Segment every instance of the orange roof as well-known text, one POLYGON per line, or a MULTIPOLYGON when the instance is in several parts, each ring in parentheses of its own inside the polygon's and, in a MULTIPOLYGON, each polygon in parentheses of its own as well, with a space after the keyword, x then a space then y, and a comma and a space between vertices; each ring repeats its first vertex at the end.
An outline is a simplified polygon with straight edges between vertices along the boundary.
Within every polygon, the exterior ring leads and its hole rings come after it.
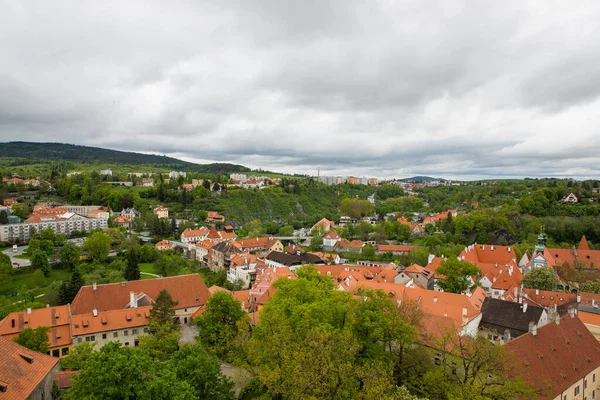
POLYGON ((214 226, 212 226, 209 230, 207 237, 209 239, 220 239, 221 237, 214 226))
POLYGON ((460 254, 459 258, 462 260, 468 261, 476 265, 483 263, 506 265, 511 263, 515 264, 518 262, 513 247, 507 246, 485 245, 475 244, 468 247, 460 254))
POLYGON ((80 371, 76 371, 67 370, 63 371, 58 371, 54 373, 54 379, 56 382, 58 389, 67 389, 72 387, 72 375, 78 375, 80 371))
POLYGON ((161 289, 167 289, 174 301, 178 301, 177 309, 199 306, 205 304, 210 292, 199 274, 191 274, 171 277, 97 285, 96 291, 92 286, 83 286, 77 294, 71 305, 72 314, 91 313, 94 308, 100 311, 116 310, 122 309, 128 305, 130 300, 130 292, 139 293, 143 292, 152 299, 156 299, 161 289))
POLYGON ((40 326, 46 326, 51 328, 49 335, 50 347, 64 346, 71 344, 70 319, 69 305, 67 305, 53 307, 36 309, 31 310, 31 315, 24 311, 11 313, 0 322, 0 335, 9 338, 17 337, 20 332, 26 328, 30 328, 34 329, 40 326))
POLYGON ((158 205, 160 206, 157 206, 155 209, 154 207, 154 211, 168 211, 168 208, 158 205))
POLYGON ((28 349, 8 339, 0 337, 0 372, 0 384, 6 387, 6 391, 0 395, 3 400, 18 400, 28 398, 31 393, 38 387, 45 378, 53 369, 60 359, 37 352, 28 349))
POLYGON ((592 313, 593 312, 578 311, 578 314, 577 314, 579 318, 584 324, 589 325, 600 327, 600 314, 592 313))
POLYGON ((129 218, 126 216, 119 216, 115 218, 115 222, 120 223, 127 223, 131 222, 130 218, 129 218))
POLYGON ((548 307, 553 307, 555 304, 559 307, 573 302, 575 306, 577 302, 577 295, 569 293, 540 290, 523 288, 522 290, 527 295, 524 297, 524 301, 531 301, 536 304, 541 306, 548 307))
POLYGON ((208 289, 210 293, 210 295, 212 295, 217 292, 225 292, 230 293, 230 290, 227 289, 216 285, 213 285, 208 289))
POLYGON ((348 241, 348 240, 342 238, 339 242, 337 242, 336 246, 341 247, 350 247, 361 248, 365 246, 364 242, 357 240, 348 241))
POLYGON ((196 237, 200 237, 205 236, 208 234, 209 230, 205 227, 200 227, 202 228, 191 230, 193 229, 186 229, 182 234, 183 236, 187 238, 196 237))
POLYGON ((237 236, 234 232, 220 231, 219 230, 218 234, 221 239, 226 239, 224 240, 231 239, 235 240, 237 237, 237 236))
POLYGON ((197 241, 196 246, 201 247, 208 250, 212 248, 215 244, 215 242, 211 240, 204 240, 199 242, 198 243, 197 241))
POLYGON ((91 313, 80 314, 72 316, 72 333, 74 337, 115 330, 140 327, 147 325, 147 319, 153 306, 142 306, 144 307, 122 309, 105 311, 99 311, 96 317, 91 313))
POLYGON ((517 337, 504 345, 508 353, 514 357, 513 373, 522 375, 525 380, 529 382, 542 394, 539 399, 551 399, 557 396, 600 366, 600 344, 594 337, 579 318, 566 315, 560 319, 559 324, 551 322, 538 328, 535 336, 530 333, 517 337))
POLYGON ((332 229, 335 225, 335 223, 325 218, 322 218, 322 219, 313 225, 312 229, 317 229, 315 228, 321 227, 325 230, 327 230, 332 229))
POLYGON ((381 244, 379 245, 378 246, 378 250, 382 252, 390 251, 391 252, 407 252, 415 250, 419 249, 418 248, 418 246, 414 245, 391 245, 381 244))
POLYGON ((579 294, 581 298, 580 299, 580 303, 581 305, 590 306, 600 306, 600 294, 587 292, 580 292, 579 294))
POLYGON ((172 242, 168 240, 161 240, 155 244, 155 247, 159 248, 160 247, 168 247, 170 248, 174 246, 173 242, 172 242))
POLYGON ((325 235, 324 238, 325 239, 339 239, 340 237, 335 231, 331 231, 325 235))

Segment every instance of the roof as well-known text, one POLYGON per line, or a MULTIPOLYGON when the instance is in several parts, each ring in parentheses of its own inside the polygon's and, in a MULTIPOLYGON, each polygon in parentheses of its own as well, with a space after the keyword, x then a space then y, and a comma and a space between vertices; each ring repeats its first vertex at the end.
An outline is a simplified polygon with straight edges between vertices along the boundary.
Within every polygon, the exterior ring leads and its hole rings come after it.
POLYGON ((349 247, 360 248, 364 247, 365 243, 359 240, 355 240, 349 241, 343 238, 335 244, 337 245, 335 246, 342 247, 349 247))
POLYGON ((177 309, 204 305, 209 295, 207 286, 198 274, 190 274, 170 277, 98 285, 95 291, 92 286, 83 286, 77 294, 71 305, 72 314, 91 313, 95 307, 98 311, 116 310, 125 308, 129 303, 131 290, 135 293, 143 293, 155 300, 161 290, 166 289, 174 300, 178 302, 177 309))
POLYGON ((197 247, 201 247, 208 250, 215 246, 215 242, 214 242, 211 240, 204 240, 196 243, 196 244, 197 247))
POLYGON ((465 248, 459 257, 462 260, 468 261, 476 265, 480 263, 490 263, 503 265, 507 265, 511 263, 516 264, 518 260, 513 248, 509 246, 483 245, 479 244, 475 244, 465 248))
POLYGON ((0 366, 0 385, 7 387, 5 392, 1 394, 1 399, 8 400, 25 399, 31 394, 52 370, 59 361, 59 359, 37 352, 28 349, 6 338, 0 337, 0 366))
POLYGON ((593 312, 588 312, 580 310, 578 310, 578 314, 577 314, 580 320, 586 325, 591 325, 595 326, 600 327, 600 314, 593 312))
POLYGON ((46 326, 51 328, 48 335, 51 348, 59 346, 71 345, 70 318, 70 313, 68 304, 63 306, 35 309, 31 310, 31 315, 24 311, 11 313, 0 322, 0 335, 11 339, 17 336, 23 329, 30 328, 34 329, 40 326, 46 326), (14 319, 14 327, 11 325, 14 319))
POLYGON ((537 334, 527 333, 511 341, 504 345, 507 351, 512 354, 516 362, 513 370, 515 374, 521 374, 525 380, 531 383, 537 390, 541 392, 540 399, 549 399, 554 398, 593 370, 600 366, 600 344, 594 337, 579 318, 575 316, 566 315, 560 319, 558 324, 552 322, 537 329, 537 334), (542 393, 545 389, 549 393, 542 393))
POLYGON ((174 247, 174 243, 168 240, 161 240, 155 244, 155 247, 174 247))
POLYGON ((338 239, 341 237, 334 231, 330 231, 330 232, 326 234, 323 238, 326 239, 338 239))
POLYGON ((272 261, 283 265, 288 267, 300 265, 305 264, 324 264, 324 261, 316 255, 310 253, 294 254, 288 254, 283 252, 273 251, 267 255, 266 260, 272 261))
POLYGON ((321 220, 314 224, 312 228, 310 229, 315 229, 319 227, 321 227, 325 230, 328 230, 334 227, 335 225, 335 223, 325 218, 322 218, 321 220))
POLYGON ((72 387, 72 376, 73 374, 78 375, 80 371, 76 371, 66 370, 64 371, 58 371, 54 373, 54 379, 56 382, 58 389, 67 389, 72 387))
POLYGON ((195 237, 199 237, 206 236, 209 231, 206 227, 202 227, 198 229, 186 229, 182 234, 182 236, 188 238, 195 237))
POLYGON ((391 245, 381 244, 379 245, 378 246, 378 251, 384 252, 388 251, 393 252, 407 252, 415 250, 419 249, 418 248, 418 246, 414 245, 391 245))
POLYGON ((523 288, 522 290, 525 294, 523 301, 528 301, 540 306, 548 307, 552 307, 555 305, 558 307, 564 307, 570 304, 576 305, 577 301, 577 295, 569 293, 559 292, 540 290, 523 288))
POLYGON ((515 303, 489 297, 484 300, 482 308, 482 319, 479 326, 495 331, 500 334, 504 334, 505 330, 509 329, 513 337, 519 336, 528 332, 530 322, 534 322, 537 324, 544 312, 543 308, 531 305, 515 303))
POLYGON ((578 250, 590 250, 587 240, 585 235, 583 235, 581 239, 580 243, 578 247, 578 250))
POLYGON ((123 329, 140 327, 147 325, 147 319, 153 306, 144 306, 142 307, 122 309, 98 312, 96 317, 93 313, 78 314, 72 316, 72 333, 74 337, 78 336, 123 329))

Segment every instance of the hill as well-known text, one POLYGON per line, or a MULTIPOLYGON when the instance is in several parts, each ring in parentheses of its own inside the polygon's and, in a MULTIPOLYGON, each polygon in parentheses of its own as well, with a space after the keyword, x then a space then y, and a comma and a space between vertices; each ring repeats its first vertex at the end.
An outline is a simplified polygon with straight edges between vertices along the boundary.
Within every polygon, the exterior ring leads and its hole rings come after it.
POLYGON ((231 172, 249 172, 249 168, 239 165, 225 163, 197 164, 165 156, 120 151, 94 147, 60 143, 14 142, 8 142, 0 144, 0 157, 24 159, 33 162, 47 160, 65 160, 77 162, 91 162, 120 163, 132 165, 153 164, 165 167, 214 174, 219 174, 231 172))
POLYGON ((402 179, 402 181, 409 181, 413 182, 422 181, 444 181, 444 179, 431 177, 429 176, 415 176, 413 177, 402 179))

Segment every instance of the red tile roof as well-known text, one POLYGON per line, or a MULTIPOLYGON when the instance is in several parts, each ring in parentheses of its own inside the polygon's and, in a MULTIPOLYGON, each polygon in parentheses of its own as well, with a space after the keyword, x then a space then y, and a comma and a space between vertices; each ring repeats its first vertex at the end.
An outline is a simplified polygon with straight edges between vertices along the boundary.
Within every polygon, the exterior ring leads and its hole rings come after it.
POLYGON ((5 336, 8 338, 14 338, 23 330, 27 328, 35 329, 40 326, 46 326, 51 328, 49 335, 50 347, 66 346, 71 344, 70 317, 69 306, 65 305, 55 307, 35 309, 31 310, 31 315, 25 311, 11 313, 0 322, 0 336, 5 336), (14 319, 14 327, 11 325, 14 319))
POLYGON ((142 307, 104 311, 99 311, 96 317, 91 313, 80 314, 72 316, 72 332, 73 336, 78 336, 123 329, 141 327, 147 325, 147 319, 152 306, 144 306, 142 307))
POLYGON ((174 301, 178 301, 177 309, 204 305, 209 295, 209 291, 201 277, 197 273, 171 277, 98 285, 95 291, 92 286, 83 286, 76 296, 71 305, 72 314, 91 313, 94 308, 101 311, 124 309, 129 303, 131 290, 135 293, 143 293, 155 300, 161 290, 166 289, 170 294, 174 301))
POLYGON ((182 234, 182 236, 187 238, 198 237, 206 236, 209 232, 208 228, 204 227, 202 227, 198 229, 186 229, 182 234))
POLYGON ((555 305, 559 307, 572 303, 575 307, 577 304, 577 295, 569 293, 548 291, 523 288, 522 290, 526 295, 522 301, 531 301, 535 304, 541 306, 548 307, 552 307, 555 305))
POLYGON ((66 370, 65 371, 61 371, 55 372, 54 377, 55 380, 57 384, 58 389, 67 389, 72 387, 72 375, 78 375, 80 371, 76 371, 66 370))
POLYGON ((579 245, 578 248, 578 250, 590 250, 587 240, 585 236, 586 235, 583 235, 579 245))
POLYGON ((388 252, 386 251, 395 252, 407 252, 415 250, 419 249, 418 248, 418 246, 414 245, 391 245, 382 244, 378 245, 378 251, 383 252, 388 252))
MULTIPOLYGON (((541 393, 539 399, 551 399, 557 396, 598 367, 600 366, 600 344, 577 316, 573 317, 567 315, 561 318, 558 325, 552 322, 538 328, 535 336, 530 332, 515 339, 504 345, 507 351, 514 357, 515 363, 514 373, 522 375, 525 380, 529 382, 541 393)), ((583 382, 581 388, 583 392, 583 382)))
POLYGON ((59 359, 37 352, 28 349, 6 338, 0 337, 0 381, 0 385, 6 387, 6 392, 0 392, 0 398, 4 400, 9 400, 26 399, 40 384, 53 369, 59 361, 59 359))

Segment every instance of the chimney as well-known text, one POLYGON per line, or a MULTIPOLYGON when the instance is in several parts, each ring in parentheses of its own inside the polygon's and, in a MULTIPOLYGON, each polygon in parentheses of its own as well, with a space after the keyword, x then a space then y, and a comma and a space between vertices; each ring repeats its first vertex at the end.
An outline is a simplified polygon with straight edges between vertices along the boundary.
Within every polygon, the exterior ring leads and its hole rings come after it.
POLYGON ((510 254, 511 251, 511 248, 509 247, 508 246, 507 250, 510 254))
POLYGON ((596 309, 597 306, 594 299, 592 299, 592 307, 595 307, 596 309))
POLYGON ((49 308, 50 306, 51 305, 47 303, 46 306, 46 308, 49 308))
POLYGON ((537 334, 537 327, 536 325, 533 321, 529 323, 529 332, 533 333, 532 334, 532 336, 536 336, 537 334))
POLYGON ((524 303, 522 309, 523 307, 523 313, 526 313, 528 305, 527 303, 524 303))
POLYGON ((581 297, 580 294, 577 294, 577 297, 576 297, 578 305, 581 301, 581 297))
POLYGON ((130 293, 130 308, 137 308, 138 306, 137 302, 137 298, 136 294, 132 291, 130 293))
POLYGON ((428 264, 431 264, 432 263, 434 258, 435 258, 435 255, 433 254, 429 254, 428 259, 428 264))
POLYGON ((568 313, 571 318, 574 318, 575 314, 576 316, 576 311, 574 307, 573 306, 569 306, 568 313))
POLYGON ((462 310, 462 320, 465 325, 468 321, 468 311, 466 307, 463 307, 462 310))
POLYGON ((555 316, 555 324, 558 325, 560 324, 560 315, 557 313, 555 316))
POLYGON ((518 296, 518 288, 516 287, 514 287, 513 291, 513 295, 516 300, 518 296))
POLYGON ((438 299, 437 296, 434 296, 433 298, 433 302, 436 303, 437 303, 438 299))
POLYGON ((490 251, 494 251, 495 248, 492 244, 490 249, 492 250, 490 251))
POLYGON ((31 314, 32 310, 31 308, 27 308, 27 314, 31 314))
POLYGON ((95 281, 94 281, 92 285, 93 290, 95 291, 97 289, 97 285, 95 281))
POLYGON ((95 307, 93 310, 93 316, 96 317, 98 316, 98 311, 95 307))
POLYGON ((539 296, 539 289, 536 289, 536 293, 535 291, 537 297, 538 294, 539 296))
POLYGON ((511 340, 511 334, 510 329, 506 329, 504 333, 504 341, 507 342, 511 340))

